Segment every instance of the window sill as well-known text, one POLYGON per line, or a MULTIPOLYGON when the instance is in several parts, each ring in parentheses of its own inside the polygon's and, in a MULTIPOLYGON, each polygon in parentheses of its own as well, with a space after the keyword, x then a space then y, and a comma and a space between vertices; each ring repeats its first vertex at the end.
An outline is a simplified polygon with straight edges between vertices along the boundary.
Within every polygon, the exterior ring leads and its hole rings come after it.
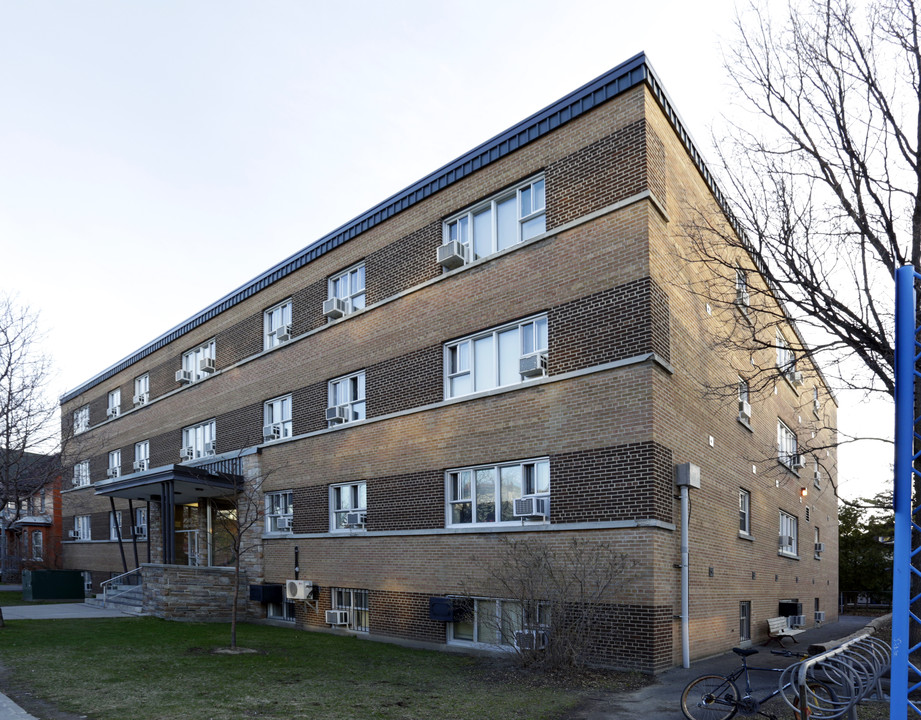
POLYGON ((799 561, 801 559, 798 555, 783 551, 779 550, 778 552, 778 556, 793 560, 799 561))
POLYGON ((754 432, 749 420, 744 419, 741 415, 737 417, 737 422, 740 424, 750 432, 752 433, 754 432))
POLYGON ((814 556, 814 560, 818 561, 822 560, 821 559, 820 555, 816 554, 814 556))
POLYGON ((511 527, 532 526, 542 526, 551 524, 549 518, 541 520, 530 520, 525 518, 522 518, 511 521, 505 521, 486 523, 472 523, 446 524, 445 528, 451 530, 465 529, 478 530, 486 530, 511 527))
POLYGON ((798 478, 800 477, 799 471, 792 466, 786 463, 779 459, 778 460, 778 464, 783 468, 798 478))
POLYGON ((754 538, 751 534, 740 531, 739 530, 738 537, 740 539, 745 540, 750 542, 754 542, 754 538))

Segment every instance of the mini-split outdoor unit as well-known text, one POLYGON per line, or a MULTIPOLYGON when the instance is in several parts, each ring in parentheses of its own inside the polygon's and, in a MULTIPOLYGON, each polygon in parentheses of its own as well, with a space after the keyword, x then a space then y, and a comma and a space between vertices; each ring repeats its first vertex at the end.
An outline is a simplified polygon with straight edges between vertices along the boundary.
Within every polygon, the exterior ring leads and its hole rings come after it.
POLYGON ((514 640, 515 646, 518 650, 527 651, 533 651, 545 649, 549 643, 549 637, 547 632, 543 630, 521 630, 514 633, 514 640))
POLYGON ((200 362, 200 371, 204 373, 211 373, 215 372, 215 363, 213 358, 203 357, 200 362))
POLYGON ((281 424, 276 423, 263 426, 263 433, 264 441, 267 442, 274 440, 280 439, 282 433, 281 424))
POLYGON ((465 246, 457 240, 451 241, 437 248, 437 262, 447 270, 452 270, 464 265, 466 261, 465 246))
POLYGON ((514 500, 513 509, 513 516, 518 517, 529 518, 533 517, 546 518, 548 515, 548 498, 529 496, 520 498, 514 500))
POLYGON ((347 422, 351 417, 351 411, 350 406, 346 405, 338 406, 327 408, 326 415, 327 421, 335 423, 347 422))
POLYGON ((528 355, 520 358, 519 365, 519 373, 524 377, 529 378, 542 376, 546 375, 547 369, 547 354, 539 353, 528 355))
POLYGON ((325 620, 327 624, 341 626, 349 624, 349 610, 327 610, 325 613, 325 620))
POLYGON ((175 377, 175 381, 182 384, 187 384, 192 382, 192 371, 183 369, 176 372, 175 377))
POLYGON ((286 592, 288 600, 307 600, 312 599, 313 591, 313 582, 308 580, 286 579, 286 592))
POLYGON ((329 298, 323 302, 323 313, 327 318, 334 319, 340 318, 347 314, 348 310, 348 305, 346 301, 340 298, 329 298))
POLYGON ((364 527, 366 520, 366 512, 350 512, 346 514, 345 525, 348 527, 364 527))

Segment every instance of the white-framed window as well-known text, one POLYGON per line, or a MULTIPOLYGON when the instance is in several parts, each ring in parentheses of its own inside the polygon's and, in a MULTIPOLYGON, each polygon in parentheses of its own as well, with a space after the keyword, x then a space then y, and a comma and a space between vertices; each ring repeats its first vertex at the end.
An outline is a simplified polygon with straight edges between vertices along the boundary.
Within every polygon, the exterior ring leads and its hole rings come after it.
POLYGON ((107 418, 114 418, 120 414, 121 402, 121 389, 116 389, 109 392, 107 396, 107 418))
POLYGON ((744 423, 750 423, 751 417, 750 390, 748 381, 738 375, 737 380, 738 419, 744 423))
POLYGON ((121 451, 119 450, 110 451, 108 454, 108 464, 107 477, 112 478, 119 477, 121 474, 121 451))
POLYGON ((182 449, 181 456, 184 461, 212 455, 216 452, 216 421, 212 419, 193 426, 187 427, 182 430, 182 449))
POLYGON ((124 540, 124 532, 122 526, 122 511, 118 510, 114 511, 110 511, 109 514, 110 540, 118 540, 120 535, 124 540))
POLYGON ((822 476, 820 463, 818 457, 814 455, 813 460, 814 465, 813 476, 814 485, 817 489, 821 489, 822 480, 822 476))
POLYGON ((134 457, 133 472, 143 472, 149 470, 149 464, 150 450, 149 441, 145 440, 135 444, 134 451, 134 457))
POLYGON ((191 382, 199 381, 215 370, 215 340, 212 339, 202 345, 183 354, 182 359, 182 370, 188 373, 188 377, 191 382))
POLYGON ((796 434, 785 424, 778 419, 777 433, 778 461, 791 470, 795 469, 799 461, 798 444, 796 434))
POLYGON ((329 381, 328 388, 328 398, 327 419, 330 427, 340 423, 364 420, 366 416, 365 379, 365 372, 361 371, 356 373, 329 381))
POLYGON ((137 406, 145 404, 149 401, 149 374, 146 373, 134 379, 134 387, 133 404, 137 406))
POLYGON ((543 233, 546 229, 545 206, 545 184, 543 176, 528 181, 516 188, 505 191, 447 219, 443 227, 443 240, 445 244, 457 241, 463 249, 464 261, 468 263, 493 254, 543 233))
POLYGON ((740 642, 746 643, 751 641, 751 601, 740 601, 740 642))
POLYGON ((330 526, 332 531, 345 530, 350 529, 347 516, 352 513, 364 514, 367 510, 367 489, 365 481, 355 482, 330 486, 330 526))
POLYGON ((292 319, 292 303, 290 299, 265 311, 264 316, 264 346, 266 350, 276 346, 290 339, 292 319))
POLYGON ((86 541, 91 540, 91 532, 90 515, 78 515, 74 517, 74 540, 86 541))
POLYGON ((73 485, 77 487, 82 487, 90 484, 90 464, 88 460, 77 462, 74 466, 73 485))
POLYGON ((31 532, 31 548, 32 558, 35 560, 43 560, 43 534, 41 529, 35 528, 31 532))
POLYGON ((550 477, 549 459, 544 458, 492 465, 485 465, 449 470, 446 474, 446 526, 492 525, 499 523, 520 523, 523 517, 514 515, 514 501, 526 497, 543 499, 543 507, 549 519, 550 477))
POLYGON ((265 531, 270 533, 281 532, 289 533, 293 531, 292 521, 293 517, 293 491, 269 492, 265 494, 265 531))
POLYGON ((751 493, 745 489, 739 488, 739 533, 750 537, 751 534, 751 493))
POLYGON ((458 601, 469 603, 465 619, 449 623, 450 632, 448 641, 453 643, 495 646, 513 646, 515 641, 515 632, 526 629, 550 629, 550 606, 542 603, 536 604, 535 617, 530 617, 528 613, 522 611, 521 604, 516 601, 488 598, 459 598, 458 601))
POLYGON ((525 382, 527 378, 521 374, 521 360, 525 357, 548 352, 548 330, 546 314, 486 331, 445 345, 445 398, 452 398, 478 392, 525 382))
POLYGON ((819 396, 819 391, 818 387, 813 387, 813 412, 816 417, 819 417, 821 410, 822 405, 819 396))
POLYGON ((798 544, 798 518, 781 510, 779 516, 779 552, 785 555, 796 556, 798 544))
POLYGON ((735 301, 739 308, 747 312, 750 305, 750 295, 748 283, 748 273, 740 267, 736 267, 735 272, 735 284, 736 296, 735 301))
POLYGON ((292 395, 287 395, 264 402, 264 439, 268 441, 272 439, 288 438, 292 436, 292 395))
POLYGON ((779 329, 776 332, 777 366, 778 370, 786 377, 791 378, 796 369, 796 359, 794 353, 779 329))
POLYGON ((88 404, 76 409, 73 414, 73 423, 74 433, 77 434, 84 432, 89 429, 89 421, 90 417, 88 404))
POLYGON ((356 631, 369 632, 369 611, 368 590, 361 589, 331 588, 331 610, 349 610, 349 619, 348 628, 356 631))
POLYGON ((328 300, 337 299, 341 301, 340 308, 343 314, 348 314, 357 310, 362 309, 366 306, 365 277, 365 265, 362 263, 331 277, 328 282, 328 300))
POLYGON ((134 508, 134 522, 132 531, 138 539, 146 538, 148 534, 148 521, 146 508, 134 508))
POLYGON ((821 538, 820 529, 817 525, 814 528, 814 555, 815 559, 821 559, 820 554, 821 538))

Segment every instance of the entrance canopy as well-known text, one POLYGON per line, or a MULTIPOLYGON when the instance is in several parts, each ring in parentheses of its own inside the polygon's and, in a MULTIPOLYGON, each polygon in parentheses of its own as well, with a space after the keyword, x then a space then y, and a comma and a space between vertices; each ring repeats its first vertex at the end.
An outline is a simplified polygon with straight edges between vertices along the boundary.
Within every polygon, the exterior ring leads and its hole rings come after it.
POLYGON ((213 465, 202 467, 192 467, 184 465, 167 465, 95 483, 95 495, 159 502, 163 499, 165 485, 169 486, 170 500, 180 504, 195 502, 200 498, 226 497, 234 494, 239 486, 240 479, 239 468, 218 469, 213 465))

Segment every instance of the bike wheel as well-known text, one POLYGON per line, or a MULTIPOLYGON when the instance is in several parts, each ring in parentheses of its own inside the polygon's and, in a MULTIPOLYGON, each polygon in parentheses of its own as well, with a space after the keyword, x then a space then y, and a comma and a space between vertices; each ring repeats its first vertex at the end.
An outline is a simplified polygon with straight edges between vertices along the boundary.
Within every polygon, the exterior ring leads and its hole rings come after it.
POLYGON ((725 677, 717 675, 705 675, 694 680, 686 686, 681 697, 681 709, 688 720, 728 720, 736 715, 739 695, 738 690, 732 681, 725 677))
POLYGON ((808 680, 806 687, 806 698, 805 707, 801 713, 799 709, 803 706, 800 695, 793 699, 794 712, 794 720, 821 720, 825 718, 837 717, 841 706, 833 689, 824 683, 816 680, 808 680))

